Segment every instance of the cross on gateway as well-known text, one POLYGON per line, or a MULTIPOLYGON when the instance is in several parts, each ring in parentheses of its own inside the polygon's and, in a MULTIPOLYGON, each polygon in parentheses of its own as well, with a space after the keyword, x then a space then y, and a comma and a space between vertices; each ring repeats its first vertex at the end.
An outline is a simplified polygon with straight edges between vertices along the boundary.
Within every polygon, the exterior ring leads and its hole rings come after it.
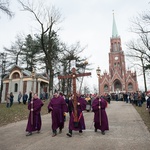
POLYGON ((73 80, 73 93, 74 97, 73 101, 74 113, 74 122, 78 122, 77 108, 77 104, 76 89, 76 79, 77 77, 90 76, 91 75, 90 71, 89 73, 86 73, 76 74, 76 69, 74 68, 72 68, 72 74, 64 76, 58 76, 58 79, 65 79, 69 78, 73 80))

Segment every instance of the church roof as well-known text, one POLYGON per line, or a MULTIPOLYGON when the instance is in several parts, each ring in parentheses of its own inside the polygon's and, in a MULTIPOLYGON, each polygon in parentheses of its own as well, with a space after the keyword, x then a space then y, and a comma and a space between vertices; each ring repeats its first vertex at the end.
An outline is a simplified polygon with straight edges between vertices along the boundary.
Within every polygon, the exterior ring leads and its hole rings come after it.
POLYGON ((31 71, 25 70, 23 70, 23 73, 27 75, 27 76, 31 76, 31 71))
MULTIPOLYGON (((25 69, 20 67, 21 66, 15 65, 13 65, 8 71, 5 75, 3 79, 3 80, 7 79, 12 71, 18 69, 16 70, 20 70, 20 73, 22 70, 23 76, 25 75, 27 77, 31 77, 32 73, 31 71, 25 69)), ((44 74, 46 73, 42 73, 38 74, 40 73, 35 73, 35 75, 39 78, 46 80, 48 80, 48 75, 44 74)))
POLYGON ((115 38, 119 36, 118 33, 116 24, 114 14, 113 12, 113 20, 112 33, 112 38, 115 38))

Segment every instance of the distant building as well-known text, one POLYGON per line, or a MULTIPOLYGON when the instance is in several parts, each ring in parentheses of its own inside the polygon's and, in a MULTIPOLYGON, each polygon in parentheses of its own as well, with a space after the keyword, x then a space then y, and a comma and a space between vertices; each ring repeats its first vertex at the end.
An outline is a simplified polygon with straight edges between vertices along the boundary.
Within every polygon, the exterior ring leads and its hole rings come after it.
POLYGON ((138 85, 136 72, 131 72, 131 70, 126 70, 125 61, 124 51, 122 50, 121 43, 121 39, 118 33, 114 16, 113 14, 113 21, 112 36, 110 39, 110 43, 109 62, 109 73, 105 72, 103 73, 105 74, 101 75, 100 82, 100 92, 101 94, 108 93, 112 93, 129 92, 134 92, 138 91, 138 85))
POLYGON ((38 94, 40 98, 40 93, 48 93, 49 81, 47 76, 45 75, 47 74, 37 74, 34 70, 31 72, 20 67, 16 65, 10 69, 8 74, 3 78, 3 85, 2 98, 2 102, 4 102, 6 98, 7 94, 8 93, 13 92, 14 96, 14 102, 17 102, 18 98, 19 90, 23 95, 26 91, 28 95, 31 90, 34 93, 38 93, 38 94))

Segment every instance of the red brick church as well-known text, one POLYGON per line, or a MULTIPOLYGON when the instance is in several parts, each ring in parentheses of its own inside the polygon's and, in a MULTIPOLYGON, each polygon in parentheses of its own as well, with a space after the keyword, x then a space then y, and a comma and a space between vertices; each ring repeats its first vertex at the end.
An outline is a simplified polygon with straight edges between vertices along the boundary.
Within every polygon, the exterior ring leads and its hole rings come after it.
POLYGON ((105 72, 100 78, 100 93, 102 94, 107 93, 111 93, 130 92, 134 92, 138 91, 138 85, 136 72, 132 72, 131 70, 126 70, 126 68, 124 52, 122 49, 121 44, 121 39, 118 33, 114 16, 113 14, 113 23, 112 32, 112 36, 110 39, 110 43, 109 62, 109 73, 105 72))

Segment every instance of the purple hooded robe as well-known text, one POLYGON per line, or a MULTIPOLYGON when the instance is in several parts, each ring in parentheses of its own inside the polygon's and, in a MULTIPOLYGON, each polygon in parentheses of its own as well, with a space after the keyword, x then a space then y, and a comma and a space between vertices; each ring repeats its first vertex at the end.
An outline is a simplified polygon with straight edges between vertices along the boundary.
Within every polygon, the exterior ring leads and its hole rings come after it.
POLYGON ((77 103, 80 103, 80 105, 77 105, 77 109, 78 121, 78 127, 75 127, 74 122, 74 115, 73 111, 74 109, 72 100, 69 101, 68 107, 73 109, 72 110, 70 117, 69 124, 69 130, 75 130, 76 131, 85 130, 86 126, 85 128, 85 124, 84 117, 82 111, 84 111, 86 109, 86 105, 87 103, 85 99, 80 97, 77 97, 77 103))
POLYGON ((55 130, 57 130, 57 128, 61 128, 60 129, 64 128, 64 113, 67 112, 68 112, 67 106, 65 101, 63 97, 61 96, 57 96, 59 97, 53 97, 50 101, 48 105, 48 110, 49 112, 52 111, 51 115, 52 117, 52 128, 53 132, 55 130))
POLYGON ((41 108, 44 104, 43 103, 41 100, 42 99, 36 98, 38 99, 33 99, 33 104, 30 103, 32 102, 29 102, 28 107, 28 108, 30 111, 28 119, 27 128, 26 126, 26 131, 30 132, 35 131, 40 131, 42 123, 41 118, 41 113, 40 115, 41 108), (33 111, 30 110, 33 109, 33 111))
POLYGON ((94 113, 94 126, 96 129, 100 129, 102 131, 109 130, 108 121, 107 115, 105 109, 107 107, 107 103, 105 99, 103 98, 101 98, 101 102, 99 102, 99 98, 98 98, 94 99, 94 100, 92 104, 92 108, 94 113), (101 109, 99 109, 99 104, 101 107, 101 109), (100 123, 100 118, 101 120, 101 126, 100 123), (101 116, 98 115, 100 114, 101 116))

